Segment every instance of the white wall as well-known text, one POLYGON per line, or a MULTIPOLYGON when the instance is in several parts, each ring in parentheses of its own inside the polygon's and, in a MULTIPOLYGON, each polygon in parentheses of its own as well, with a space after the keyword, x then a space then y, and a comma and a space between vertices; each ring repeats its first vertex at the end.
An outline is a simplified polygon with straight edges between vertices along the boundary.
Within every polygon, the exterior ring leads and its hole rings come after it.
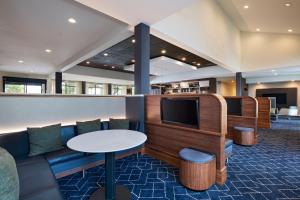
POLYGON ((198 1, 176 13, 151 26, 153 34, 187 49, 192 52, 210 60, 221 66, 238 72, 240 68, 240 32, 220 7, 218 3, 214 0, 198 0, 198 1))
POLYGON ((218 81, 217 84, 217 94, 219 94, 223 96, 236 96, 236 83, 234 82, 228 81, 224 82, 218 81))
POLYGON ((242 71, 251 71, 265 69, 285 67, 300 66, 300 34, 282 34, 260 33, 256 33, 242 32, 241 35, 242 62, 241 67, 242 71))
POLYGON ((107 119, 111 117, 120 117, 124 118, 126 115, 126 101, 125 97, 96 97, 74 96, 29 95, 25 96, 24 95, 12 96, 0 95, 0 133, 24 130, 28 127, 36 127, 58 123, 62 123, 63 125, 74 124, 78 121, 91 120, 99 118, 103 119, 107 119))
POLYGON ((181 81, 197 79, 211 78, 214 77, 214 78, 219 77, 230 77, 234 75, 234 74, 229 71, 229 70, 222 68, 218 66, 211 66, 213 67, 209 67, 201 68, 196 70, 184 72, 175 73, 165 74, 167 75, 157 76, 151 77, 151 84, 162 83, 174 82, 181 81))
POLYGON ((115 71, 101 69, 84 67, 78 65, 71 68, 63 73, 63 78, 64 80, 83 81, 91 82, 108 83, 126 85, 131 85, 133 84, 134 76, 132 73, 126 73, 115 71))
POLYGON ((289 82, 285 82, 271 83, 251 84, 249 84, 248 91, 249 96, 256 97, 256 89, 260 89, 275 88, 298 88, 297 94, 298 92, 297 101, 299 111, 300 109, 300 82, 298 81, 294 82, 290 81, 289 82))

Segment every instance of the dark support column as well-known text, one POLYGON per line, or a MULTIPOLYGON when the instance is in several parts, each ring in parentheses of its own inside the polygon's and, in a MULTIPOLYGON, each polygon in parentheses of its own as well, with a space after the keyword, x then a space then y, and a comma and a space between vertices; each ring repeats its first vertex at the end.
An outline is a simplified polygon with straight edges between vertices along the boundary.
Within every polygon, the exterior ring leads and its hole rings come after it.
POLYGON ((62 94, 62 72, 56 72, 55 75, 55 93, 58 94, 62 94))
POLYGON ((242 77, 242 73, 241 72, 237 72, 239 73, 236 73, 236 96, 248 96, 248 92, 247 88, 246 79, 242 77))
POLYGON ((147 94, 149 93, 150 83, 149 75, 150 59, 150 29, 148 25, 141 23, 136 26, 135 27, 135 59, 134 78, 135 90, 135 94, 147 94))
POLYGON ((210 78, 209 81, 209 93, 217 93, 217 82, 216 78, 210 78))
POLYGON ((110 200, 114 200, 115 198, 116 193, 115 176, 115 153, 113 152, 109 153, 105 153, 105 164, 106 180, 105 195, 105 199, 110 200))
POLYGON ((86 94, 86 82, 84 81, 80 82, 82 83, 82 88, 81 86, 82 92, 82 94, 86 94))
POLYGON ((242 96, 243 87, 242 84, 242 74, 241 72, 237 72, 236 75, 236 96, 242 96))
POLYGON ((112 84, 108 84, 108 95, 112 95, 112 84))

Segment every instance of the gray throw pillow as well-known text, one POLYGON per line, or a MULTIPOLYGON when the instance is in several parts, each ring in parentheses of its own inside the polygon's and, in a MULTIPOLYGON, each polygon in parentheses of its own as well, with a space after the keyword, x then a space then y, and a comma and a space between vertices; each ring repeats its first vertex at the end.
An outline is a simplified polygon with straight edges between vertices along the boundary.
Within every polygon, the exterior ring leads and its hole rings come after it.
POLYGON ((13 157, 4 149, 0 147, 0 199, 3 200, 19 200, 19 179, 18 175, 15 161, 13 157))
POLYGON ((61 124, 55 124, 57 125, 53 125, 39 128, 28 128, 27 130, 29 135, 30 149, 29 156, 34 156, 58 150, 63 148, 63 146, 61 140, 61 124))
POLYGON ((78 134, 82 134, 90 132, 99 131, 101 128, 101 120, 99 119, 95 120, 82 122, 76 122, 77 128, 77 130, 78 134))
POLYGON ((129 128, 129 120, 127 119, 112 119, 112 117, 109 121, 109 129, 124 129, 128 130, 129 128))

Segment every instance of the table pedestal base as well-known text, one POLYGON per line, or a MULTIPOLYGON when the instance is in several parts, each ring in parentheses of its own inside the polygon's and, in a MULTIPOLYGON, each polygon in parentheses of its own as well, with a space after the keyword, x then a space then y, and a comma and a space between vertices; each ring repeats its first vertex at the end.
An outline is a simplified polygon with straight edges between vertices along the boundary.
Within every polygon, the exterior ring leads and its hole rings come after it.
MULTIPOLYGON (((116 195, 114 200, 130 200, 131 198, 131 194, 127 188, 123 186, 116 186, 116 195)), ((105 188, 101 188, 97 190, 91 195, 90 200, 105 200, 105 188)))

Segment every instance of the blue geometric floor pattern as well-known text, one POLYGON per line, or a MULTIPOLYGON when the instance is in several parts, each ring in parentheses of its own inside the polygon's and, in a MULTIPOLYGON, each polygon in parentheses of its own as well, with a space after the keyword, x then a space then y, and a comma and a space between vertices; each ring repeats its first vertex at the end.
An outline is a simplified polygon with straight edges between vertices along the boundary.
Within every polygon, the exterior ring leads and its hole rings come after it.
MULTIPOLYGON (((131 156, 117 161, 116 166, 116 182, 127 187, 131 191, 133 200, 198 200, 203 199, 210 200, 267 200, 296 199, 300 200, 300 121, 278 121, 273 123, 271 129, 259 129, 259 140, 258 144, 252 147, 247 147, 234 145, 233 155, 231 156, 227 166, 228 174, 228 178, 226 182, 223 186, 213 185, 209 190, 201 192, 197 192, 186 189, 179 182, 178 173, 178 169, 153 158, 146 156, 131 156)), ((100 187, 103 187, 105 180, 105 174, 103 166, 99 166, 86 171, 85 178, 82 178, 82 174, 78 173, 59 179, 58 181, 60 189, 66 200, 83 200, 88 199, 90 194, 100 187)))

